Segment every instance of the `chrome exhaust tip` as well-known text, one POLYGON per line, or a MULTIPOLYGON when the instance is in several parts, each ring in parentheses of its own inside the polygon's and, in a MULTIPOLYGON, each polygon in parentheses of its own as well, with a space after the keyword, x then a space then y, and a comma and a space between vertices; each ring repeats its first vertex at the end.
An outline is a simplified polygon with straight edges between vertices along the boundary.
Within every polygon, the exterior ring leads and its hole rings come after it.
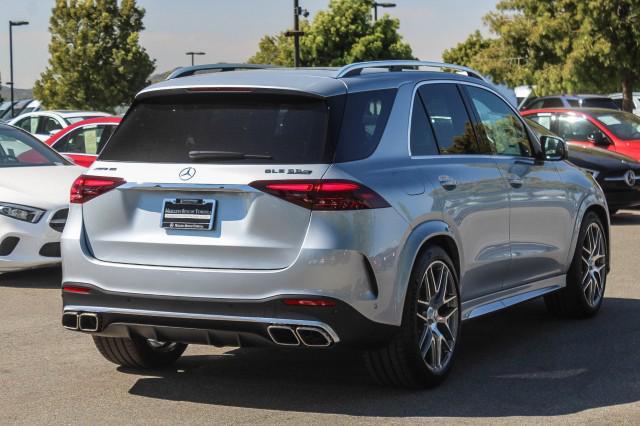
POLYGON ((296 333, 299 339, 305 346, 312 347, 326 347, 330 346, 333 342, 330 336, 323 330, 319 328, 311 327, 296 327, 296 333))
POLYGON ((94 313, 81 313, 78 317, 78 326, 79 330, 86 332, 95 332, 99 330, 100 321, 98 315, 94 313))
POLYGON ((62 315, 62 326, 66 329, 70 330, 74 330, 74 331, 79 329, 79 325, 78 314, 77 312, 64 312, 62 315))
POLYGON ((266 328, 269 335, 273 342, 279 345, 286 346, 299 346, 301 342, 291 326, 272 325, 266 328))

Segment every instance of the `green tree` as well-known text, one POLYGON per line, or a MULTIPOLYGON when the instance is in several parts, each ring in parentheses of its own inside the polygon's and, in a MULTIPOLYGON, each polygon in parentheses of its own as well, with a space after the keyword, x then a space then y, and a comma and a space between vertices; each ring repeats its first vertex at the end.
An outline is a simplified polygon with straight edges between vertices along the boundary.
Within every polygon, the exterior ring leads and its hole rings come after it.
MULTIPOLYGON (((301 59, 304 66, 340 66, 348 63, 368 60, 389 59, 407 59, 412 58, 411 48, 398 32, 399 20, 386 15, 374 23, 372 16, 372 0, 331 0, 327 10, 319 12, 311 22, 301 20, 301 29, 306 33, 301 39, 301 59)), ((260 40, 258 52, 248 60, 252 63, 269 63, 286 66, 293 66, 293 41, 282 32, 273 36, 267 35, 260 40)))
POLYGON ((633 87, 640 79, 640 0, 556 0, 552 2, 543 2, 536 0, 501 0, 495 10, 484 17, 484 22, 493 36, 485 38, 478 32, 471 35, 466 41, 443 53, 444 60, 471 66, 489 75, 497 82, 513 85, 524 84, 534 85, 537 94, 542 95, 561 92, 596 92, 605 93, 622 89, 624 97, 623 108, 631 110, 631 96, 633 87))
POLYGON ((156 66, 139 43, 139 36, 144 27, 142 21, 145 11, 136 5, 136 0, 121 0, 118 6, 118 0, 56 0, 50 20, 51 41, 49 47, 50 57, 48 66, 34 86, 34 96, 42 101, 47 108, 112 110, 119 105, 129 103, 136 92, 148 84, 147 79, 156 66))

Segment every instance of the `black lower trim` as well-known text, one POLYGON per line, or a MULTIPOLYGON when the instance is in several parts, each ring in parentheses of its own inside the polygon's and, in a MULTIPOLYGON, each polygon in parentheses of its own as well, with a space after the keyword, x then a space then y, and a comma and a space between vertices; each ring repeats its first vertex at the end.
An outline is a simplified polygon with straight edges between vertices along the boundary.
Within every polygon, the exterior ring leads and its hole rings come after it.
POLYGON ((126 328, 128 333, 135 333, 150 338, 224 346, 236 345, 245 346, 256 346, 272 344, 266 329, 271 323, 244 321, 192 318, 183 318, 191 315, 215 315, 228 317, 255 318, 269 318, 294 321, 316 321, 327 325, 333 329, 340 339, 339 346, 366 347, 386 342, 397 332, 398 327, 379 323, 369 320, 348 304, 334 298, 335 306, 331 307, 296 306, 285 305, 282 299, 296 297, 309 298, 309 296, 293 295, 286 295, 255 301, 240 300, 235 301, 206 300, 190 298, 164 297, 106 292, 84 284, 74 283, 64 283, 68 285, 78 285, 91 288, 90 294, 79 294, 63 292, 63 304, 65 308, 72 306, 86 307, 86 312, 91 312, 90 308, 95 307, 98 313, 101 309, 122 310, 122 312, 100 314, 100 331, 109 332, 110 325, 121 324, 117 327, 126 328), (179 313, 182 317, 143 315, 126 313, 126 310, 179 313), (159 337, 152 334, 159 333, 159 337))
POLYGON ((48 257, 59 258, 61 257, 61 247, 59 242, 54 242, 56 243, 47 243, 42 246, 39 252, 40 255, 44 257, 48 257))
POLYGON ((17 245, 20 239, 19 238, 14 236, 6 237, 1 243, 0 241, 0 256, 7 256, 11 254, 17 245))

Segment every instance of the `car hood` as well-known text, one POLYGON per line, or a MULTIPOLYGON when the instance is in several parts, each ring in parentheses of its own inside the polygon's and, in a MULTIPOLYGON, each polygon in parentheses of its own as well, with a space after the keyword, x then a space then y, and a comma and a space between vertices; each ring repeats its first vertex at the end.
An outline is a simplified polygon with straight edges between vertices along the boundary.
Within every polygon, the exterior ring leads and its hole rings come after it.
POLYGON ((631 158, 624 155, 598 148, 590 148, 572 144, 569 147, 569 161, 574 164, 580 167, 601 171, 612 171, 633 169, 636 170, 640 169, 640 163, 631 158))
POLYGON ((0 201, 31 206, 48 210, 61 207, 68 204, 70 188, 73 182, 85 169, 81 167, 71 166, 45 166, 23 167, 6 167, 0 168, 0 201))

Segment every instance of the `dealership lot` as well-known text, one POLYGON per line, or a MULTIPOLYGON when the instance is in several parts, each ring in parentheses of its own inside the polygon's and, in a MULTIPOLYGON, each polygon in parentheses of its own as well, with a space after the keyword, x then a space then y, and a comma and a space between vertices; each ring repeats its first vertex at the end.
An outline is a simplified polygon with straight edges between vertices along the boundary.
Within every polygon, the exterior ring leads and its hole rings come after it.
POLYGON ((640 213, 624 212, 613 220, 612 237, 613 272, 609 275, 605 304, 594 320, 567 321, 550 318, 540 300, 465 324, 460 358, 449 380, 436 390, 412 392, 378 387, 371 383, 357 355, 347 353, 190 347, 173 369, 142 374, 110 365, 99 355, 89 337, 66 331, 60 326, 60 270, 48 269, 0 276, 0 340, 0 423, 40 424, 67 423, 279 423, 359 423, 373 419, 383 422, 416 421, 514 422, 517 418, 525 422, 540 423, 534 416, 552 416, 543 419, 566 423, 636 423, 640 416, 640 285, 637 272, 640 213))

